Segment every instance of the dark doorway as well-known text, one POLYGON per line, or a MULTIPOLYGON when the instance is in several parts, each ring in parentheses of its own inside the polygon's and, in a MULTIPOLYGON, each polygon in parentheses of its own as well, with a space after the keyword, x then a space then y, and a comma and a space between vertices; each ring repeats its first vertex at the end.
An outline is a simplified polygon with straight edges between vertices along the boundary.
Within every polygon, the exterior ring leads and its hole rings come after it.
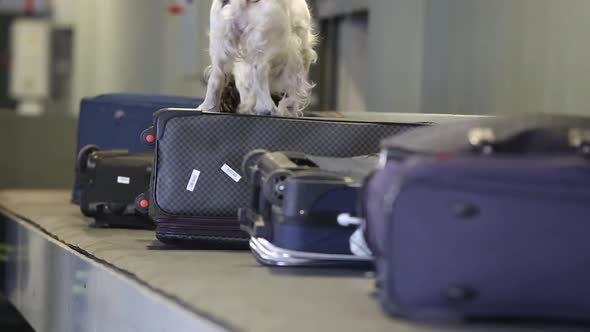
POLYGON ((17 17, 12 15, 0 14, 0 108, 6 108, 13 109, 17 103, 9 97, 9 85, 10 63, 11 62, 10 55, 10 28, 12 21, 17 17))

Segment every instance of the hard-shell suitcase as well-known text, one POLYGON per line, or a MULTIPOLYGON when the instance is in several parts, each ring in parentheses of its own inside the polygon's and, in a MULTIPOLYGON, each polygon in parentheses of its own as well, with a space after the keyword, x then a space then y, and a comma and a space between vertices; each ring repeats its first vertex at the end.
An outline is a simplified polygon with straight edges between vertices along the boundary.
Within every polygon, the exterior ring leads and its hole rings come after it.
POLYGON ((147 210, 148 199, 140 199, 136 202, 137 198, 148 191, 152 168, 153 154, 130 154, 125 150, 114 150, 100 151, 96 146, 90 145, 83 148, 78 157, 78 176, 81 184, 80 199, 80 209, 84 215, 95 219, 95 225, 102 227, 133 228, 141 228, 154 229, 154 222, 141 210, 147 210), (135 209, 139 206, 139 211, 135 209))
POLYGON ((371 257, 360 257, 353 254, 349 241, 356 229, 348 220, 356 211, 358 191, 364 177, 372 171, 376 165, 378 156, 372 155, 349 158, 332 158, 308 155, 297 152, 270 152, 263 150, 257 150, 248 154, 244 159, 242 172, 249 181, 252 192, 251 207, 240 209, 239 217, 242 228, 251 235, 250 246, 254 255, 261 264, 276 266, 332 266, 347 267, 351 266, 368 267, 373 263, 371 257))
MULTIPOLYGON (((80 105, 79 121, 77 137, 77 148, 76 153, 80 152, 82 148, 88 145, 98 145, 102 150, 117 149, 127 150, 131 153, 141 153, 152 152, 149 148, 142 144, 139 137, 143 130, 153 122, 153 114, 160 109, 170 107, 195 107, 201 103, 203 99, 171 96, 130 94, 106 94, 83 99, 80 105)), ((76 177, 72 198, 73 203, 79 203, 79 198, 80 183, 76 177)))
POLYGON ((162 242, 199 244, 212 243, 248 248, 249 237, 240 228, 237 218, 238 209, 250 205, 250 193, 247 182, 243 180, 240 171, 243 157, 254 149, 289 150, 332 157, 346 157, 378 152, 380 139, 418 127, 424 123, 378 123, 327 119, 287 118, 202 112, 191 109, 170 109, 158 112, 155 116, 155 126, 145 131, 144 136, 151 134, 156 136, 154 173, 152 178, 150 214, 157 224, 157 236, 162 242))
POLYGON ((450 320, 476 318, 493 318, 590 319, 590 269, 590 250, 587 234, 589 229, 590 199, 590 117, 525 114, 436 126, 427 131, 419 130, 390 139, 384 143, 383 164, 367 183, 363 201, 366 239, 376 259, 381 300, 387 310, 394 315, 421 319, 450 320))

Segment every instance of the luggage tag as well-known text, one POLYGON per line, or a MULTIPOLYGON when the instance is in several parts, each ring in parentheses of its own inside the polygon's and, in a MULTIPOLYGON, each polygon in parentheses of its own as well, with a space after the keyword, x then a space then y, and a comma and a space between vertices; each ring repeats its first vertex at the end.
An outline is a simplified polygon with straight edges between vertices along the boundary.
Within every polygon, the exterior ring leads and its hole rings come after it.
POLYGON ((129 185, 131 182, 131 178, 124 176, 118 176, 117 178, 117 182, 118 184, 122 184, 129 185))
POLYGON ((186 190, 192 192, 194 192, 196 185, 200 176, 201 172, 195 169, 194 169, 188 182, 186 190))
POLYGON ((242 178, 243 177, 239 174, 232 168, 228 165, 227 164, 223 164, 223 165, 221 168, 221 170, 235 182, 238 183, 242 178))

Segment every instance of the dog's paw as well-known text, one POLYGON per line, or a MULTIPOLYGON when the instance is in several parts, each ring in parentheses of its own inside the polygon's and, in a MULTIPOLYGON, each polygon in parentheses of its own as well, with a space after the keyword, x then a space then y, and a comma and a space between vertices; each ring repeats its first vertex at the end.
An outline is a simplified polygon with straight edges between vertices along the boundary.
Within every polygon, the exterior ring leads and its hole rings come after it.
POLYGON ((301 117, 303 116, 303 112, 299 110, 297 104, 285 99, 279 103, 277 110, 278 115, 286 117, 301 117))
POLYGON ((257 116, 258 115, 265 116, 275 116, 277 115, 276 112, 274 112, 270 110, 260 110, 256 111, 257 116))
POLYGON ((242 114, 256 114, 252 106, 249 105, 244 103, 240 103, 237 109, 237 113, 242 114))
POLYGON ((279 109, 275 106, 271 106, 269 107, 254 107, 253 113, 257 115, 266 116, 280 116, 280 114, 279 109))
POLYGON ((219 112, 219 111, 218 107, 214 106, 215 105, 202 104, 197 107, 197 111, 208 112, 219 112))

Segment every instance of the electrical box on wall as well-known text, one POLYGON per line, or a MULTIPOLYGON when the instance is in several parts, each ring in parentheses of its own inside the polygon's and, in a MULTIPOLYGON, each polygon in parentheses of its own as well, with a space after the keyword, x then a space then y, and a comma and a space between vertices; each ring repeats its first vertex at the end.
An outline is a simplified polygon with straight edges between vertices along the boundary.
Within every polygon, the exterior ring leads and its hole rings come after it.
POLYGON ((21 115, 37 115, 43 113, 45 106, 50 94, 49 84, 51 49, 51 25, 49 21, 44 19, 15 19, 11 29, 11 34, 13 58, 12 68, 10 82, 10 95, 18 101, 18 110, 21 115))

